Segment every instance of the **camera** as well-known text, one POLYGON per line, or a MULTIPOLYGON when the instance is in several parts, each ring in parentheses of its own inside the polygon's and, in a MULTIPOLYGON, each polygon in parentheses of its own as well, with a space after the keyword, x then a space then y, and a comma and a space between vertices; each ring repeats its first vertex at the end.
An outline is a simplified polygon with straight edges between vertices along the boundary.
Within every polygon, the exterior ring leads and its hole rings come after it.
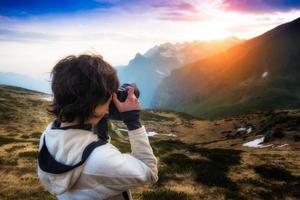
MULTIPOLYGON (((136 84, 133 83, 131 84, 126 83, 124 84, 118 88, 117 95, 117 99, 118 97, 119 101, 124 102, 126 99, 128 94, 126 88, 128 86, 132 86, 134 89, 134 93, 137 98, 139 98, 140 94, 140 92, 136 85, 136 84)), ((113 101, 112 100, 109 106, 109 118, 115 120, 121 120, 121 118, 120 114, 113 101)))
MULTIPOLYGON (((92 131, 96 134, 100 140, 108 141, 109 140, 108 131, 108 121, 109 119, 118 120, 122 120, 120 114, 113 101, 113 99, 110 103, 109 108, 109 114, 105 115, 98 123, 92 127, 92 131)), ((137 98, 139 98, 140 94, 139 90, 136 85, 136 84, 133 83, 131 84, 126 83, 121 86, 118 89, 116 93, 117 93, 117 99, 118 97, 119 101, 124 102, 126 99, 128 95, 127 89, 126 88, 127 86, 131 86, 134 87, 134 93, 137 98)))

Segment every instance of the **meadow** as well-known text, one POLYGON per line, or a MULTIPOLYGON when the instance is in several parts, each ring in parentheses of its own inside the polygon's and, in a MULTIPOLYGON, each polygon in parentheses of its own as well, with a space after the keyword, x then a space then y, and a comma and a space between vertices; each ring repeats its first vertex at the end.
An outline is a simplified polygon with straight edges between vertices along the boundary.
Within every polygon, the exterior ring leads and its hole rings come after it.
MULTIPOLYGON (((132 190, 134 199, 146 200, 169 199, 176 200, 195 199, 300 199, 300 126, 300 110, 276 110, 265 112, 258 112, 245 115, 239 115, 217 120, 205 120, 180 112, 169 110, 143 110, 141 118, 148 132, 156 132, 155 136, 149 138, 155 154, 159 161, 159 180, 155 185, 142 187, 132 190), (242 145, 264 136, 264 148, 247 147, 242 145)), ((39 138, 46 126, 54 119, 46 113, 46 107, 50 103, 44 100, 45 94, 16 87, 1 85, 0 90, 0 187, 0 199, 56 199, 52 195, 45 191, 38 179, 36 172, 39 138)), ((123 124, 118 121, 110 121, 110 127, 111 143, 118 147, 122 153, 131 153, 127 135, 123 124)))

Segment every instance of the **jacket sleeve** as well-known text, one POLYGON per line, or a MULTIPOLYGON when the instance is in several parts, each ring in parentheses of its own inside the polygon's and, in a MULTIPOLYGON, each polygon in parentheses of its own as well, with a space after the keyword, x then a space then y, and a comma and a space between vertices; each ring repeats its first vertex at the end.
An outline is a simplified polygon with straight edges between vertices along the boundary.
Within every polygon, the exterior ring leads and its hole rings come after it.
POLYGON ((110 144, 111 147, 109 152, 101 151, 100 148, 93 152, 88 160, 89 161, 82 175, 80 182, 84 185, 88 185, 89 188, 93 187, 93 188, 100 184, 112 189, 122 191, 132 188, 135 188, 147 184, 151 184, 157 182, 158 178, 157 160, 150 145, 148 137, 146 134, 146 130, 144 126, 137 129, 128 131, 132 154, 121 153, 117 148, 110 144))
POLYGON ((132 153, 132 157, 133 156, 142 162, 147 166, 149 173, 147 177, 147 182, 153 183, 157 182, 158 178, 157 160, 153 153, 153 151, 150 145, 148 137, 146 134, 146 130, 144 126, 141 127, 141 128, 129 131, 129 138, 131 146, 132 153))

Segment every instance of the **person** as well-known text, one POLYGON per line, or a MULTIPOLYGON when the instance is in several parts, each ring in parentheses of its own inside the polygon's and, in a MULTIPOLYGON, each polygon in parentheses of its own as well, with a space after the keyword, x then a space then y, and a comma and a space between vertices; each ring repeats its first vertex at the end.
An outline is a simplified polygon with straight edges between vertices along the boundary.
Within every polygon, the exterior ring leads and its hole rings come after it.
POLYGON ((48 125, 40 138, 37 171, 38 177, 45 188, 59 199, 70 199, 74 200, 95 199, 133 199, 129 190, 147 184, 154 184, 158 179, 157 160, 150 145, 145 128, 140 119, 140 103, 134 92, 133 86, 126 86, 128 96, 124 102, 118 100, 116 92, 119 87, 119 82, 116 70, 99 55, 90 55, 85 54, 77 56, 68 56, 57 63, 52 70, 51 74, 52 80, 51 87, 53 95, 53 101, 48 110, 55 118, 48 125), (98 136, 92 131, 94 126, 105 116, 109 113, 109 106, 112 100, 128 129, 128 135, 132 153, 121 153, 115 146, 108 142, 99 140, 98 136))

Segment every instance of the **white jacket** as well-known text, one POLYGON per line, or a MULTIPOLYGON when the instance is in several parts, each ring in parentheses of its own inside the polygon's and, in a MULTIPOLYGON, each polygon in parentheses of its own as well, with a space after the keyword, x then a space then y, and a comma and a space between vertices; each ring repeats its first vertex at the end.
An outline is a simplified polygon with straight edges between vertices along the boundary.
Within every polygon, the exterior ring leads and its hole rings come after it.
MULTIPOLYGON (((154 183, 158 180, 157 169, 157 160, 154 155, 147 136, 145 127, 143 126, 135 130, 128 131, 132 154, 127 154, 121 153, 116 147, 109 143, 105 144, 94 149, 84 164, 68 172, 61 174, 53 174, 45 172, 38 166, 38 176, 46 189, 59 199, 85 200, 86 199, 123 199, 122 192, 131 188, 135 188, 147 184, 154 183)), ((52 121, 41 135, 39 149, 42 148, 44 136, 46 140, 46 145, 49 152, 55 160, 66 165, 74 165, 81 160, 82 153, 86 146, 92 142, 98 140, 98 137, 91 131, 80 129, 69 129, 65 130, 59 129, 52 129, 52 121)))

